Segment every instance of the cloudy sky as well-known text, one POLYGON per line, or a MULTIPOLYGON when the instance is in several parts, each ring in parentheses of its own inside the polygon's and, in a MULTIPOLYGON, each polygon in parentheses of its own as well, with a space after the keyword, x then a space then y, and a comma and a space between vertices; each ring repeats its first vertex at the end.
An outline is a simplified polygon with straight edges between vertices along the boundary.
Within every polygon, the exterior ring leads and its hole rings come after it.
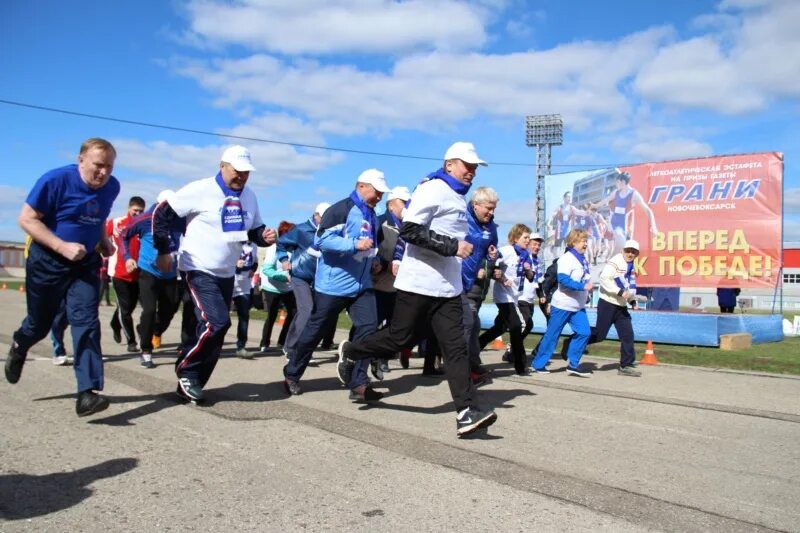
POLYGON ((480 170, 476 183, 494 186, 502 196, 497 217, 502 223, 533 222, 534 151, 524 144, 524 115, 562 113, 565 125, 564 144, 553 151, 553 172, 721 154, 773 151, 785 153, 785 241, 800 241, 800 139, 796 126, 800 108, 800 2, 793 0, 676 0, 671 3, 580 0, 407 0, 296 0, 82 1, 9 0, 0 2, 0 198, 0 239, 21 239, 15 220, 30 186, 45 170, 73 162, 81 141, 93 135, 112 139, 119 152, 115 173, 124 187, 115 211, 122 213, 127 196, 140 193, 150 203, 161 190, 214 174, 223 147, 236 141, 251 148, 257 172, 250 176, 266 220, 272 225, 283 219, 302 221, 319 201, 334 201, 348 194, 359 172, 372 166, 385 171, 390 185, 412 185, 436 167, 452 141, 471 140, 490 167, 480 170), (17 103, 190 130, 163 129, 23 107, 17 103), (261 140, 234 141, 220 134, 237 135, 261 140))

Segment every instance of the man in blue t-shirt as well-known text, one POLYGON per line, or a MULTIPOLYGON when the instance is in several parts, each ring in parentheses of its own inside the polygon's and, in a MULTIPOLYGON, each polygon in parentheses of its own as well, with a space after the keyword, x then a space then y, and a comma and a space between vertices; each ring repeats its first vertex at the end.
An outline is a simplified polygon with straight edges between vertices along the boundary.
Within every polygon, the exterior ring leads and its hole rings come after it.
POLYGON ((107 409, 109 400, 93 392, 103 390, 103 371, 98 314, 101 255, 108 256, 115 251, 105 232, 105 221, 120 190, 120 183, 111 175, 116 155, 114 147, 104 139, 90 138, 81 145, 77 163, 49 171, 39 178, 22 207, 18 221, 21 228, 33 238, 26 265, 27 315, 19 329, 15 331, 5 366, 5 376, 11 384, 18 383, 29 348, 47 335, 60 306, 64 301, 73 339, 74 365, 78 392, 76 410, 78 416, 85 416, 107 409))

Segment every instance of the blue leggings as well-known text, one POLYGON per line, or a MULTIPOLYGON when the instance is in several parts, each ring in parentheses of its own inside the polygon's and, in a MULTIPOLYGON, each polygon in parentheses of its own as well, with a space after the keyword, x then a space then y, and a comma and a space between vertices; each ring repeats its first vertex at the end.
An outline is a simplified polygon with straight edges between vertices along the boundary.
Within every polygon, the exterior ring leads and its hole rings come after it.
POLYGON ((569 324, 575 334, 567 352, 569 367, 578 368, 583 353, 590 337, 591 330, 585 310, 573 311, 567 311, 551 306, 551 313, 545 334, 541 341, 531 364, 532 368, 541 370, 545 367, 556 347, 560 335, 565 325, 569 324))

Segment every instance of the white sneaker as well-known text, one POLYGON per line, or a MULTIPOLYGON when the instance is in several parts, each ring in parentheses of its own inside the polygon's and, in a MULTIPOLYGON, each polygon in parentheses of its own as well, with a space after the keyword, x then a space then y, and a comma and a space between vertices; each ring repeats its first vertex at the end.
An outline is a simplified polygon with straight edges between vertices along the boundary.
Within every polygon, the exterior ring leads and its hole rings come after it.
POLYGON ((249 353, 244 347, 236 350, 235 355, 240 358, 247 359, 251 359, 253 358, 253 354, 249 353))
POLYGON ((66 354, 61 356, 53 356, 53 365, 58 366, 65 366, 69 364, 69 358, 66 354))

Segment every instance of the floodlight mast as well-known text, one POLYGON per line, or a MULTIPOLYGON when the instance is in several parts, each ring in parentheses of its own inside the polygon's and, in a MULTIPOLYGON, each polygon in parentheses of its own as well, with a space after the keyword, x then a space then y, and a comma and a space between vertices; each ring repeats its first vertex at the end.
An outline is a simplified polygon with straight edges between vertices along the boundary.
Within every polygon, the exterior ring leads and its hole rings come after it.
POLYGON ((561 145, 563 138, 563 122, 560 114, 551 114, 547 115, 526 116, 526 146, 535 146, 537 151, 536 160, 536 231, 544 235, 546 222, 545 217, 544 190, 545 184, 544 180, 545 176, 551 173, 551 147, 555 145, 561 145))

